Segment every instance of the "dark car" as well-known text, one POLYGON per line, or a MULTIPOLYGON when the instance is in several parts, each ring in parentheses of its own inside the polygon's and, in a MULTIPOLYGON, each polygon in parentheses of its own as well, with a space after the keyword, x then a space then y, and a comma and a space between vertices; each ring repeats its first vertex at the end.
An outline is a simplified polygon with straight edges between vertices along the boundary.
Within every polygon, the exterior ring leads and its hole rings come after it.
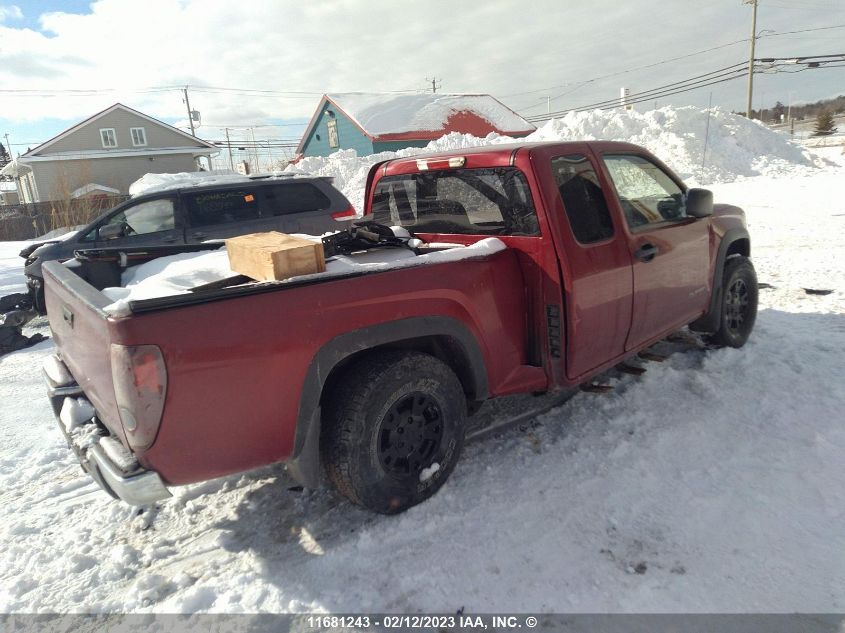
POLYGON ((44 313, 42 265, 45 261, 71 259, 75 250, 105 247, 129 247, 189 244, 259 232, 270 231, 319 235, 344 229, 356 215, 354 209, 344 195, 333 186, 330 179, 318 177, 269 177, 210 185, 176 188, 137 196, 110 210, 69 238, 30 245, 19 254, 26 259, 25 272, 34 303, 39 312, 44 313))

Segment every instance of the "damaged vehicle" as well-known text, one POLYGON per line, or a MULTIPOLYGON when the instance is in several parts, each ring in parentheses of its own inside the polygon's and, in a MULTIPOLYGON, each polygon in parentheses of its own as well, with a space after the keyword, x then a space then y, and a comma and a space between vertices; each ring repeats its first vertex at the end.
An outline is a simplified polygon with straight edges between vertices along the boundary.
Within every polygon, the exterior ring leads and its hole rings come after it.
POLYGON ((58 350, 45 367, 51 404, 82 465, 106 491, 132 504, 150 504, 169 496, 169 488, 282 462, 304 486, 317 487, 325 477, 348 500, 379 513, 397 513, 427 499, 443 486, 458 463, 470 417, 489 399, 512 394, 553 392, 580 386, 686 325, 720 345, 742 347, 752 333, 757 309, 757 284, 743 210, 714 202, 711 191, 687 187, 668 167, 640 146, 598 141, 501 145, 389 160, 372 166, 366 185, 364 224, 325 240, 327 271, 268 283, 232 278, 158 296, 132 296, 130 287, 118 303, 112 297, 159 254, 142 248, 82 252, 65 265, 52 261, 43 265, 46 307, 58 350))

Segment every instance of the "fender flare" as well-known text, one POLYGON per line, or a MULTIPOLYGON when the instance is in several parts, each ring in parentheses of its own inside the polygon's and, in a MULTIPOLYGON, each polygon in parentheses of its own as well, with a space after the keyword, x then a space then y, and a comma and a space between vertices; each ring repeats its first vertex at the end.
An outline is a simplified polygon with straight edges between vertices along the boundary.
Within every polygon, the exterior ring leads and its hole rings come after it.
POLYGON ((293 452, 287 463, 288 472, 302 485, 311 488, 317 488, 322 478, 319 451, 319 441, 321 429, 321 408, 320 403, 325 385, 333 370, 352 356, 388 344, 439 336, 444 336, 456 341, 468 367, 469 391, 474 400, 483 400, 490 396, 486 366, 478 341, 469 329, 458 319, 441 316, 414 317, 376 324, 342 334, 328 341, 316 352, 309 365, 301 392, 294 442, 293 452))
POLYGON ((751 240, 748 231, 742 227, 737 227, 728 230, 722 237, 719 247, 714 268, 713 287, 708 312, 700 318, 690 324, 690 328, 696 331, 709 332, 716 332, 721 325, 721 321, 722 281, 728 251, 731 245, 740 240, 751 240))

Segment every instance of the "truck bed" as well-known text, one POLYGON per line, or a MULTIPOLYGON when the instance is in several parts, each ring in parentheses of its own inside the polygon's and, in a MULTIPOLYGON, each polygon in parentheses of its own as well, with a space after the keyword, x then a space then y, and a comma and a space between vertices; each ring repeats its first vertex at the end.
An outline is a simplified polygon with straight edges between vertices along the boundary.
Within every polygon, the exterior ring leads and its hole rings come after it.
POLYGON ((112 384, 110 345, 156 345, 162 352, 167 374, 167 392, 158 436, 149 448, 135 451, 140 464, 159 473, 167 484, 191 483, 287 459, 294 450, 296 428, 306 377, 318 351, 333 339, 383 323, 409 324, 408 336, 424 336, 419 323, 438 319, 463 324, 477 342, 486 367, 489 396, 545 387, 543 369, 528 366, 523 281, 517 252, 510 249, 451 262, 446 252, 429 265, 383 269, 372 267, 339 276, 319 275, 288 282, 251 284, 204 293, 189 293, 128 303, 129 310, 122 315, 109 314, 110 299, 67 267, 56 263, 45 264, 46 299, 50 323, 64 362, 96 410, 98 418, 112 434, 126 444, 112 384))

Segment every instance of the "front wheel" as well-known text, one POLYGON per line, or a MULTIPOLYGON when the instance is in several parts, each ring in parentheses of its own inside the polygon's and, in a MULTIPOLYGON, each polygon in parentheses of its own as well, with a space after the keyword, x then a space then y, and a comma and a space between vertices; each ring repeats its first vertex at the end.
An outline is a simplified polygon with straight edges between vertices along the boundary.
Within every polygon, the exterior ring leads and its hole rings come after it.
POLYGON ((740 256, 730 258, 726 264, 723 277, 720 326, 719 330, 713 334, 712 339, 715 344, 737 348, 742 347, 747 341, 753 329, 756 318, 758 302, 758 289, 756 273, 751 261, 745 257, 740 256))
POLYGON ((460 382, 451 368, 433 356, 417 352, 389 351, 374 355, 352 366, 324 407, 323 428, 321 435, 321 457, 329 479, 337 489, 354 503, 380 513, 395 514, 421 502, 431 496, 443 485, 455 466, 463 446, 466 412, 466 399, 460 382))

